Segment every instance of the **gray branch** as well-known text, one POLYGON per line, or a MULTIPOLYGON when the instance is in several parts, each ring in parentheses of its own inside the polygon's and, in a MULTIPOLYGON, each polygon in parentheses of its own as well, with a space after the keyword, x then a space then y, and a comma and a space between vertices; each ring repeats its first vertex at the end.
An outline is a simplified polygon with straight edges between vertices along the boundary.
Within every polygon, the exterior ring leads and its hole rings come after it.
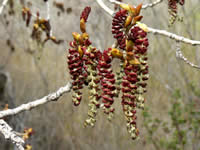
POLYGON ((180 42, 193 45, 193 46, 200 45, 200 41, 193 40, 186 38, 182 36, 177 35, 173 33, 171 33, 165 30, 153 29, 155 28, 148 27, 148 32, 155 34, 157 34, 168 37, 171 39, 173 39, 177 41, 178 42, 180 42))
POLYGON ((40 99, 38 99, 34 101, 30 102, 26 104, 23 104, 13 109, 9 109, 2 111, 0 111, 0 118, 4 118, 3 117, 15 115, 21 112, 28 111, 39 106, 47 103, 53 101, 57 100, 65 93, 66 93, 70 92, 71 88, 71 82, 69 82, 66 86, 62 87, 55 92, 48 95, 40 99))
POLYGON ((24 146, 23 148, 24 143, 25 143, 23 139, 17 135, 16 134, 10 126, 2 119, 0 119, 0 131, 4 136, 6 140, 10 140, 13 144, 15 144, 18 149, 19 150, 24 150, 24 146))
POLYGON ((164 1, 162 0, 157 0, 151 3, 147 4, 146 4, 142 6, 142 9, 147 9, 145 8, 153 7, 158 4, 164 1))
POLYGON ((9 0, 4 0, 0 8, 0 16, 2 14, 3 10, 6 5, 8 1, 9 0))
MULTIPOLYGON (((177 41, 178 42, 180 42, 193 45, 193 46, 200 45, 200 41, 193 40, 186 38, 182 36, 177 35, 173 33, 167 32, 169 31, 156 29, 149 27, 147 27, 149 33, 152 33, 156 35, 156 34, 164 36, 177 41)), ((112 16, 114 15, 114 11, 107 7, 102 0, 96 0, 100 7, 104 9, 108 14, 112 16)), ((114 0, 109 0, 112 1, 114 0)))
MULTIPOLYGON (((147 9, 145 8, 153 7, 158 4, 162 2, 164 0, 157 0, 151 3, 146 4, 142 6, 142 9, 147 9)), ((125 4, 116 0, 109 0, 109 2, 119 5, 121 4, 125 4)))
POLYGON ((183 55, 179 45, 177 43, 176 54, 176 58, 177 58, 184 61, 184 62, 194 68, 199 69, 200 69, 200 66, 196 65, 191 62, 183 55))

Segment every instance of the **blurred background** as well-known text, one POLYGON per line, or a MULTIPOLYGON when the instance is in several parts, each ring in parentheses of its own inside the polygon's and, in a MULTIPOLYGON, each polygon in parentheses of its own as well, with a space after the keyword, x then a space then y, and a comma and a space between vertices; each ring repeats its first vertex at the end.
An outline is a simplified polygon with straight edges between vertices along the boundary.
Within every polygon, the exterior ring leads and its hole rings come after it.
MULTIPOLYGON (((59 101, 51 103, 7 119, 10 125, 18 132, 23 132, 24 128, 32 127, 35 133, 28 141, 33 147, 33 150, 132 150, 138 149, 143 150, 200 150, 200 74, 199 70, 193 68, 176 58, 176 42, 165 37, 149 33, 149 62, 150 78, 148 82, 148 89, 144 111, 139 110, 137 119, 140 136, 139 140, 133 141, 129 136, 126 129, 126 122, 122 113, 121 100, 116 98, 114 105, 116 109, 115 116, 111 122, 107 121, 107 117, 101 109, 98 113, 96 125, 94 128, 84 128, 83 123, 87 116, 88 104, 88 89, 84 88, 83 99, 79 107, 74 107, 72 103, 71 94, 69 93, 62 96, 59 101)), ((79 20, 81 12, 85 6, 90 6, 92 10, 87 23, 87 30, 94 45, 99 49, 106 49, 111 46, 114 42, 111 32, 111 22, 112 18, 93 0, 63 0, 49 1, 52 32, 55 37, 64 41, 60 44, 56 44, 51 41, 47 41, 43 47, 31 38, 31 34, 33 26, 33 18, 28 28, 23 20, 21 12, 23 6, 29 7, 32 13, 40 12, 40 16, 46 18, 46 4, 40 0, 10 0, 0 16, 0 104, 2 111, 7 103, 10 109, 19 105, 42 97, 64 85, 70 80, 67 64, 68 44, 72 39, 71 32, 80 32, 79 25, 79 20), (56 3, 63 3, 62 7, 56 7, 56 3)), ((182 8, 179 4, 178 14, 182 21, 176 21, 172 27, 168 27, 168 11, 167 0, 164 0, 162 3, 152 8, 142 10, 141 14, 144 16, 142 22, 153 28, 162 29, 184 36, 191 39, 200 40, 200 0, 186 1, 182 8)), ((200 47, 180 43, 179 45, 185 57, 194 63, 200 65, 200 47)), ((0 149, 10 150, 14 147, 1 136, 0 139, 0 149)), ((136 5, 140 3, 150 3, 154 0, 124 0, 124 2, 136 5)), ((119 70, 119 61, 116 60, 113 63, 113 70, 119 70)), ((113 10, 115 5, 109 3, 108 0, 103 1, 113 10)), ((1 5, 3 0, 0 0, 1 5)))

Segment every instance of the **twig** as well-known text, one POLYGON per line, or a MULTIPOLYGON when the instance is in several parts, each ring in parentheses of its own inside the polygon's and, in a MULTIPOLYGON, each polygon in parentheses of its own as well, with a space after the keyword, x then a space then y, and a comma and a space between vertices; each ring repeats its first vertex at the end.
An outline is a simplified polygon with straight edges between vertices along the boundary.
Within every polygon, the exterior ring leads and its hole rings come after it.
POLYGON ((9 0, 4 0, 0 8, 0 16, 2 14, 3 10, 6 5, 8 1, 9 0))
POLYGON ((13 129, 2 119, 0 119, 0 131, 4 136, 6 140, 11 140, 13 144, 15 144, 18 149, 19 150, 24 150, 24 146, 23 148, 24 143, 25 143, 23 139, 16 134, 15 135, 15 131, 13 131, 13 129))
POLYGON ((184 43, 194 45, 192 46, 200 45, 200 41, 193 40, 186 38, 182 36, 177 35, 173 33, 171 33, 165 30, 153 29, 155 28, 148 27, 148 32, 155 34, 157 34, 165 36, 175 40, 178 42, 182 42, 184 43))
POLYGON ((71 86, 71 82, 69 82, 66 86, 62 87, 55 92, 48 95, 40 99, 30 102, 26 104, 23 104, 13 109, 9 109, 2 111, 0 111, 0 118, 17 114, 21 112, 30 110, 39 106, 47 103, 53 101, 57 100, 65 93, 70 92, 71 86))
POLYGON ((45 19, 50 20, 50 5, 48 0, 46 1, 47 13, 47 18, 45 19))
MULTIPOLYGON (((176 40, 178 42, 182 42, 184 43, 194 45, 192 46, 200 45, 200 41, 193 40, 186 38, 182 36, 177 35, 173 33, 167 32, 169 31, 156 29, 149 27, 147 27, 149 33, 152 33, 156 35, 156 34, 165 36, 166 37, 176 40)), ((114 15, 114 11, 109 8, 104 4, 102 0, 96 0, 97 2, 100 6, 101 7, 110 15, 112 16, 114 15)))
MULTIPOLYGON (((48 20, 50 24, 50 4, 48 0, 46 0, 45 3, 46 3, 47 11, 47 15, 46 20, 48 20)), ((49 32, 51 38, 52 34, 52 29, 50 29, 50 34, 49 32)))
POLYGON ((102 0, 96 0, 97 2, 108 14, 112 16, 113 14, 114 16, 114 11, 109 8, 104 4, 102 0))
POLYGON ((153 7, 158 4, 164 1, 162 0, 158 0, 151 3, 147 4, 146 4, 142 6, 142 9, 147 9, 145 8, 153 7))
POLYGON ((178 44, 177 42, 176 55, 176 57, 182 60, 187 64, 194 68, 200 69, 200 66, 196 65, 191 62, 185 57, 184 56, 182 53, 182 52, 179 45, 178 44))
MULTIPOLYGON (((142 6, 142 9, 145 9, 149 7, 153 7, 158 4, 162 2, 164 0, 157 0, 152 3, 146 4, 142 6)), ((109 0, 109 2, 119 5, 121 4, 125 4, 116 0, 109 0)))
POLYGON ((110 3, 117 4, 118 5, 123 4, 125 4, 121 2, 116 0, 109 0, 110 3))

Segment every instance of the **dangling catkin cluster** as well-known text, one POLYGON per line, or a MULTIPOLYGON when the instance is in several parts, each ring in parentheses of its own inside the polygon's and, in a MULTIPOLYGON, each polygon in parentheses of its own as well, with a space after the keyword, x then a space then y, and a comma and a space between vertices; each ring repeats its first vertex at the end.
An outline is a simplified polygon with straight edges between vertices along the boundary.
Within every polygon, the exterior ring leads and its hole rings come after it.
POLYGON ((90 126, 94 126, 95 121, 96 123, 96 118, 97 110, 99 107, 100 106, 99 101, 100 97, 99 92, 99 78, 97 72, 98 55, 99 51, 92 47, 88 47, 85 52, 85 54, 84 59, 87 72, 88 76, 87 77, 88 86, 89 90, 89 104, 88 119, 86 119, 85 124, 85 126, 90 125, 90 126))
POLYGON ((112 28, 112 32, 114 36, 114 38, 116 38, 120 48, 123 49, 125 49, 126 43, 125 44, 126 40, 124 27, 124 23, 127 17, 127 11, 123 9, 121 10, 115 14, 114 19, 113 17, 112 28))
POLYGON ((112 57, 111 52, 111 48, 107 49, 109 50, 104 50, 104 51, 101 56, 99 60, 99 64, 98 67, 100 79, 102 94, 102 101, 104 104, 103 108, 105 113, 108 114, 108 119, 111 119, 113 115, 114 109, 111 105, 113 104, 114 100, 116 86, 115 85, 115 76, 112 71, 111 65, 112 57))
POLYGON ((113 20, 113 24, 112 31, 114 35, 118 42, 120 50, 119 50, 123 55, 122 62, 123 60, 123 70, 124 74, 122 80, 116 81, 116 83, 121 83, 122 99, 122 105, 126 120, 127 120, 127 129, 132 139, 136 139, 139 133, 136 122, 137 117, 136 116, 136 108, 144 108, 144 94, 146 90, 146 85, 147 85, 146 81, 148 78, 147 52, 148 43, 148 39, 146 38, 147 34, 142 28, 137 25, 137 22, 141 20, 143 16, 139 16, 142 5, 138 5, 136 8, 130 5, 122 4, 121 6, 123 9, 116 13, 113 20), (121 39, 125 39, 125 42, 121 42, 121 39), (116 23, 118 20, 118 24, 116 23), (121 37, 119 36, 121 33, 121 37))
POLYGON ((149 76, 148 72, 148 68, 147 59, 148 59, 147 54, 147 48, 149 44, 148 41, 146 32, 144 31, 140 28, 136 26, 137 27, 132 28, 128 38, 134 43, 134 47, 133 48, 135 52, 134 53, 136 58, 139 60, 140 64, 138 65, 137 76, 138 81, 136 85, 137 85, 136 96, 136 103, 138 108, 144 108, 144 103, 145 99, 144 99, 143 95, 146 91, 146 84, 147 86, 146 80, 148 80, 149 76))
POLYGON ((86 7, 83 11, 80 18, 80 24, 81 34, 73 32, 74 41, 70 43, 71 48, 69 49, 68 60, 68 65, 73 82, 73 94, 72 98, 75 106, 79 105, 82 97, 81 88, 82 90, 84 84, 89 88, 89 104, 88 117, 85 122, 85 125, 95 126, 96 118, 98 108, 102 107, 105 114, 107 114, 110 121, 115 111, 113 107, 114 99, 119 96, 121 91, 121 102, 124 115, 125 116, 127 129, 132 139, 136 139, 138 137, 139 133, 136 122, 137 117, 136 114, 137 109, 143 109, 145 100, 144 95, 146 91, 147 81, 149 77, 148 73, 147 54, 147 48, 149 44, 148 42, 146 30, 139 22, 143 17, 139 15, 142 4, 136 7, 125 4, 120 5, 121 9, 114 14, 112 25, 112 32, 117 41, 118 45, 116 48, 109 48, 101 52, 91 45, 88 34, 86 31, 86 24, 88 16, 91 10, 90 7, 86 7), (113 72, 111 63, 114 58, 116 59, 120 59, 120 71, 115 74, 113 72))
POLYGON ((82 98, 82 94, 81 90, 83 87, 83 77, 84 79, 83 72, 83 62, 77 49, 77 46, 75 46, 75 42, 76 41, 72 42, 71 43, 72 48, 70 50, 69 48, 68 63, 68 67, 70 71, 71 76, 73 81, 72 86, 73 91, 72 98, 74 105, 77 106, 79 105, 82 98))
POLYGON ((168 0, 168 10, 170 15, 169 24, 170 26, 173 25, 177 18, 177 6, 178 2, 180 5, 184 5, 184 0, 168 0))

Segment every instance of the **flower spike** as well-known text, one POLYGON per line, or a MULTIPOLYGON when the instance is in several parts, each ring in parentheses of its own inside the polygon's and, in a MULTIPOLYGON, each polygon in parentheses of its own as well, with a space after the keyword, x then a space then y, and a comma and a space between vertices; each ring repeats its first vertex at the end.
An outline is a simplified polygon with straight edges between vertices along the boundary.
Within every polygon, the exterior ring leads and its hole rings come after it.
POLYGON ((143 17, 139 15, 142 7, 142 3, 136 7, 126 4, 119 5, 122 9, 115 13, 112 22, 112 32, 117 42, 117 46, 114 48, 109 48, 101 52, 91 45, 85 24, 87 21, 88 16, 91 10, 90 7, 86 7, 83 11, 80 18, 80 27, 82 34, 75 32, 72 33, 74 41, 70 42, 70 46, 68 58, 68 65, 73 82, 73 94, 72 98, 75 106, 79 105, 82 98, 82 94, 81 90, 85 84, 89 90, 88 117, 85 121, 84 126, 94 126, 96 122, 96 117, 98 108, 103 108, 104 113, 108 115, 109 121, 113 117, 115 109, 113 108, 114 98, 119 96, 120 91, 122 94, 121 99, 121 103, 126 121, 127 130, 132 139, 137 139, 139 132, 136 120, 137 118, 136 113, 138 108, 143 110, 145 101, 144 94, 146 91, 147 81, 149 77, 147 59, 148 61, 147 52, 148 43, 147 34, 147 26, 139 22, 143 17), (115 74, 112 69, 112 60, 114 59, 120 59, 120 70, 115 74))
POLYGON ((85 33, 86 31, 86 23, 89 15, 91 11, 91 8, 89 7, 85 7, 85 8, 82 13, 80 19, 80 28, 82 33, 85 33))
POLYGON ((184 5, 184 0, 168 0, 168 9, 170 17, 169 22, 169 26, 173 25, 177 18, 178 7, 177 4, 184 5))

